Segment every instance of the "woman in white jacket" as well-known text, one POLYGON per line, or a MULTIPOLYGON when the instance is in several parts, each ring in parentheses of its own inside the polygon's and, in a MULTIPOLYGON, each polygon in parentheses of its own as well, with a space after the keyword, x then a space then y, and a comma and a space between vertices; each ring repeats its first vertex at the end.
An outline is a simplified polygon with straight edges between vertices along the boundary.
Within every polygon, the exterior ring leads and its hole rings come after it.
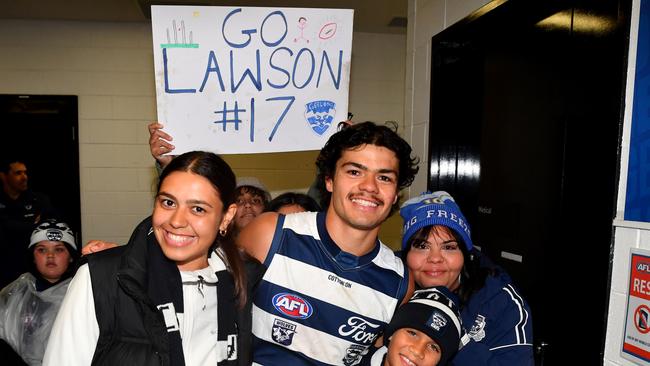
POLYGON ((88 256, 88 263, 81 266, 71 283, 54 325, 44 359, 44 365, 161 365, 182 366, 202 365, 235 366, 241 362, 243 354, 251 351, 239 349, 239 340, 251 339, 242 326, 251 316, 243 311, 248 297, 245 274, 239 251, 229 235, 230 224, 236 214, 234 173, 224 160, 212 153, 195 151, 177 157, 162 171, 151 217, 144 220, 134 231, 128 244, 88 256))

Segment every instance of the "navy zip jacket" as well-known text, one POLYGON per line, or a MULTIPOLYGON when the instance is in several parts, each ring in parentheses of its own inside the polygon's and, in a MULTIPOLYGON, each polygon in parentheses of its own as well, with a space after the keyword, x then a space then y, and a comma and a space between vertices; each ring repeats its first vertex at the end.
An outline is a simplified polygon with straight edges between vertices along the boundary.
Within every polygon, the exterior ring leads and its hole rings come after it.
POLYGON ((522 366, 534 366, 531 310, 516 288, 507 273, 499 268, 499 272, 494 276, 489 275, 486 279, 483 287, 471 296, 468 302, 462 306, 461 313, 463 325, 468 332, 469 342, 457 354, 452 360, 451 365, 458 366, 501 366, 505 365, 522 366))

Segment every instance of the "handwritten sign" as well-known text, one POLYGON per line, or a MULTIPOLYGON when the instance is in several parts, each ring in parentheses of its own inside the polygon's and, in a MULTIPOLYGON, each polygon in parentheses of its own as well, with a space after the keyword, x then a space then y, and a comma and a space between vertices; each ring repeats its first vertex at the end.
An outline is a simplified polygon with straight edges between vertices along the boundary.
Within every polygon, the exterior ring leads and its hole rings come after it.
POLYGON ((175 154, 193 150, 205 150, 225 154, 313 150, 320 149, 336 129, 336 125, 347 117, 352 34, 353 10, 335 9, 188 6, 151 6, 158 118, 165 126, 165 131, 174 137, 175 154))

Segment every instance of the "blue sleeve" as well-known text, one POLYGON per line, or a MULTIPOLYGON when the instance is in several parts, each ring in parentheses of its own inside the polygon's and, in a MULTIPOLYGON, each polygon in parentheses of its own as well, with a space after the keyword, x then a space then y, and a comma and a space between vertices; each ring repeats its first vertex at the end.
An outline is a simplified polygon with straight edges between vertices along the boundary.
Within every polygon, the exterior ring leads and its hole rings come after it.
POLYGON ((532 345, 521 345, 510 347, 507 349, 496 349, 491 350, 485 343, 471 341, 469 344, 462 348, 452 360, 451 365, 456 366, 530 366, 534 366, 533 350, 532 345))
POLYGON ((491 280, 486 280, 486 288, 473 295, 469 302, 467 311, 472 314, 463 316, 464 327, 467 329, 470 340, 457 354, 452 361, 452 365, 459 366, 470 365, 474 366, 485 365, 495 366, 534 365, 532 330, 532 321, 530 309, 525 301, 511 284, 494 284, 491 280), (484 299, 482 292, 486 292, 492 295, 484 299), (501 288, 488 288, 492 285, 497 285, 501 288))

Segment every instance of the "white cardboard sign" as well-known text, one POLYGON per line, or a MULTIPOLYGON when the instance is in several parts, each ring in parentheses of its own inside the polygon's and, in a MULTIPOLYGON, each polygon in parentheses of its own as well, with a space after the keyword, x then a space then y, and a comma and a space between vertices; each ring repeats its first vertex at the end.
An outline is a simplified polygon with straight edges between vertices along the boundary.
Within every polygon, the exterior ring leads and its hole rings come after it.
POLYGON ((316 150, 321 148, 336 128, 337 123, 347 119, 353 16, 353 10, 332 9, 191 6, 151 6, 158 120, 165 125, 165 131, 173 136, 174 154, 195 150, 205 150, 223 154, 316 150))

